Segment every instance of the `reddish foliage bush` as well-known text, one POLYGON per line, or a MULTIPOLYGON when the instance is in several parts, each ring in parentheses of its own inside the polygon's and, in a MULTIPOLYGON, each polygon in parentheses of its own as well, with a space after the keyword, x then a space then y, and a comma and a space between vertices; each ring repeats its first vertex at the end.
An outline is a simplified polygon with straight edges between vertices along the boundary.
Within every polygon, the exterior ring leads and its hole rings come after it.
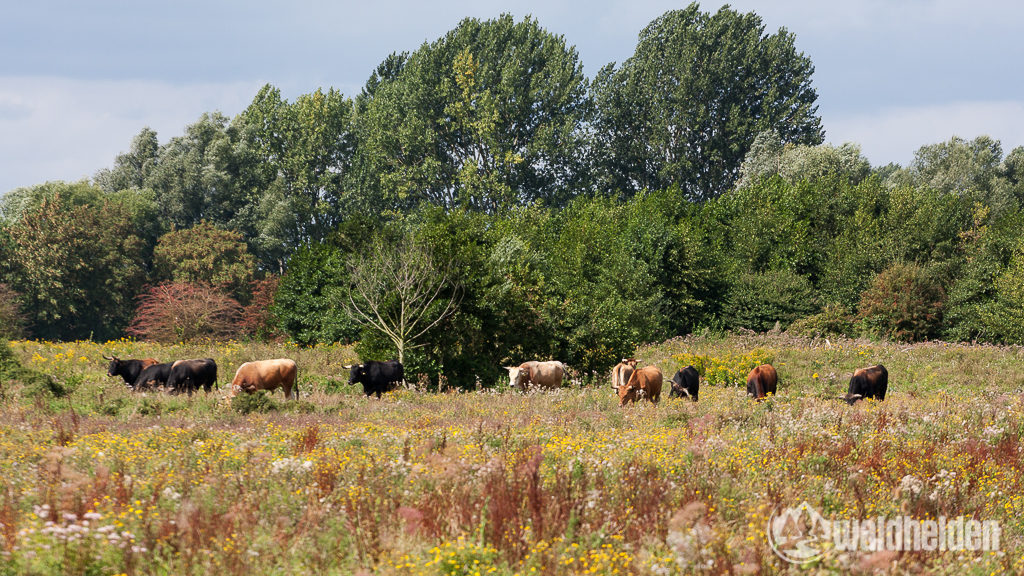
POLYGON ((169 282, 151 287, 141 295, 132 324, 126 331, 129 335, 162 342, 176 342, 207 338, 212 339, 225 339, 237 336, 242 307, 235 299, 207 285, 169 282))
POLYGON ((278 276, 270 276, 262 280, 255 280, 250 283, 251 291, 250 303, 243 308, 239 325, 240 333, 251 338, 262 340, 280 339, 282 333, 278 332, 276 319, 271 310, 280 279, 278 276))

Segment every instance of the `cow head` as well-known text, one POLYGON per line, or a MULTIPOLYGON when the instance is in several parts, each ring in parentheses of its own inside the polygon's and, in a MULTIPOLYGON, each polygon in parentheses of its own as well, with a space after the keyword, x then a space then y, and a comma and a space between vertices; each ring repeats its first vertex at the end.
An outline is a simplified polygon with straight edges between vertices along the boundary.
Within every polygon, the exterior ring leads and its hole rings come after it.
POLYGON ((521 366, 516 366, 514 367, 504 367, 509 373, 509 386, 512 388, 525 388, 529 382, 529 372, 528 368, 524 368, 521 366))
POLYGON ((639 361, 635 358, 624 358, 623 360, 622 358, 622 363, 629 365, 631 368, 635 369, 638 362, 639 361))
POLYGON ((350 369, 350 376, 349 385, 353 385, 360 382, 364 380, 365 372, 365 364, 358 364, 356 365, 346 365, 342 367, 346 369, 350 369))
POLYGON ((848 393, 843 395, 838 396, 837 398, 846 402, 847 404, 852 405, 863 398, 863 395, 859 394, 852 394, 848 393))
POLYGON ((103 358, 110 361, 108 368, 108 376, 112 377, 120 375, 120 370, 122 361, 115 356, 108 357, 104 355, 102 355, 103 358))
POLYGON ((643 398, 645 391, 640 384, 640 380, 637 376, 637 372, 633 372, 627 383, 619 387, 617 391, 621 407, 630 402, 636 402, 643 398))

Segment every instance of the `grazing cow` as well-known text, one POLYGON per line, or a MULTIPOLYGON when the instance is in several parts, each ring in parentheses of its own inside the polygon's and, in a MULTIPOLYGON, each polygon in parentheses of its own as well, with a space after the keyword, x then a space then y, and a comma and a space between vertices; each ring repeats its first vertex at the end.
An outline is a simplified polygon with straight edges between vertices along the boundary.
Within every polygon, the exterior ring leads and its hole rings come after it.
POLYGON ((641 398, 645 398, 654 403, 659 402, 663 381, 663 374, 657 366, 652 365, 637 369, 632 374, 626 384, 617 389, 621 407, 630 402, 635 402, 641 398))
POLYGON ((159 363, 148 367, 143 370, 132 384, 131 387, 136 390, 146 390, 166 385, 171 373, 172 363, 159 363))
POLYGON ((201 387, 209 394, 217 378, 217 366, 215 361, 211 358, 195 359, 179 360, 173 363, 170 376, 167 381, 167 387, 179 394, 183 389, 190 395, 201 387))
POLYGON ((688 366, 683 369, 678 371, 671 380, 671 388, 670 397, 687 397, 696 402, 698 401, 699 387, 699 372, 692 366, 688 366))
POLYGON ((762 401, 768 394, 775 395, 777 390, 777 383, 778 379, 776 370, 769 364, 763 364, 751 370, 747 378, 747 393, 752 396, 758 401, 762 401))
POLYGON ((253 393, 258 390, 267 390, 272 391, 278 388, 282 388, 286 398, 291 398, 294 386, 296 400, 298 396, 298 390, 296 382, 297 374, 297 365, 292 359, 273 359, 269 360, 247 362, 241 365, 237 370, 231 385, 231 395, 234 396, 240 390, 249 393, 253 393))
POLYGON ((863 398, 874 398, 878 400, 884 400, 888 383, 888 374, 886 368, 880 364, 866 368, 857 369, 851 378, 847 394, 838 397, 851 405, 863 398))
POLYGON ((566 372, 566 366, 561 361, 528 361, 514 367, 505 367, 509 372, 510 386, 525 391, 532 386, 536 386, 544 388, 555 388, 560 387, 566 372))
POLYGON ((104 359, 110 360, 108 367, 108 377, 121 376, 127 386, 133 386, 143 370, 153 365, 160 364, 158 360, 152 358, 123 360, 114 356, 108 357, 104 355, 104 359))
POLYGON ((613 389, 617 392, 619 387, 626 384, 636 367, 637 359, 633 358, 628 358, 623 360, 614 367, 612 373, 612 381, 613 389))
POLYGON ((364 364, 343 366, 350 371, 349 386, 362 382, 365 395, 369 396, 376 393, 378 400, 383 393, 387 392, 404 381, 404 368, 402 364, 395 360, 381 362, 377 361, 368 361, 364 364))

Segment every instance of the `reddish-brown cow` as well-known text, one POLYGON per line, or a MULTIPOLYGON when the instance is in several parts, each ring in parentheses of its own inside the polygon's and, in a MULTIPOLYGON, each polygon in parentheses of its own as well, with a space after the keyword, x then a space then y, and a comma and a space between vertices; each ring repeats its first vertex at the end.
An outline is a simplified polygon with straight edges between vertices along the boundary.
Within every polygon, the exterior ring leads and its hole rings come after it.
POLYGON ((769 364, 763 364, 751 370, 747 378, 747 392, 757 400, 761 401, 768 395, 775 395, 777 390, 777 383, 778 379, 776 369, 769 364))
POLYGON ((660 395, 663 381, 663 374, 657 366, 645 366, 634 371, 625 385, 619 387, 618 392, 621 407, 630 402, 635 402, 641 398, 645 398, 653 403, 657 403, 660 399, 660 395))

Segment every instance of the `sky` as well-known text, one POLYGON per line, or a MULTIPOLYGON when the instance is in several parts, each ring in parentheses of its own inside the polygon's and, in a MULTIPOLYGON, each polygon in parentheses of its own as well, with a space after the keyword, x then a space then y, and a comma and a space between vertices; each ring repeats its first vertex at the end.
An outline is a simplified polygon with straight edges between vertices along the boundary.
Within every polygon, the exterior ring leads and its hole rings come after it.
MULTIPOLYGON (((265 83, 273 84, 287 100, 329 86, 355 97, 375 67, 391 52, 411 51, 442 36, 466 17, 489 19, 508 12, 519 20, 528 15, 576 48, 588 77, 605 65, 631 57, 641 29, 666 11, 686 7, 688 3, 653 0, 597 0, 590 2, 511 0, 360 1, 270 0, 37 0, 33 2, 7 2, 0 18, 0 192, 55 180, 78 181, 112 165, 117 155, 128 150, 133 137, 146 127, 155 130, 162 145, 206 112, 218 111, 231 118, 242 111, 265 83)), ((784 27, 795 36, 796 49, 809 57, 816 68, 812 79, 828 144, 857 143, 872 165, 909 164, 918 148, 957 136, 968 139, 986 134, 1002 142, 1004 154, 1024 142, 1024 4, 1010 1, 884 0, 733 0, 732 9, 759 14, 771 34, 784 27)), ((700 2, 703 11, 718 11, 723 2, 700 2)))

